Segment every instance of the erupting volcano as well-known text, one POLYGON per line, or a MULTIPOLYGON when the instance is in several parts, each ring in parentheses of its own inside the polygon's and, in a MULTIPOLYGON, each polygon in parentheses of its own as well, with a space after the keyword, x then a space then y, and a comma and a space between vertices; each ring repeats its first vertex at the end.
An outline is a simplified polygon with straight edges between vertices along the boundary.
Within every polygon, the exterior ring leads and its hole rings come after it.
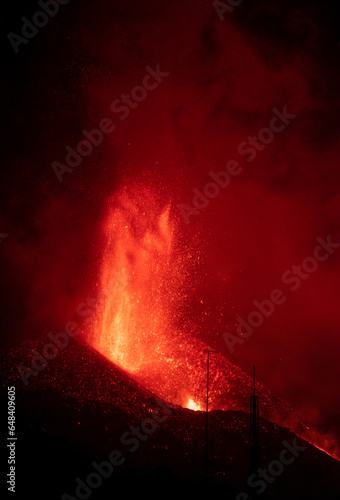
POLYGON ((188 274, 189 261, 196 253, 179 248, 175 224, 170 218, 171 206, 161 207, 151 190, 144 188, 137 188, 133 195, 124 190, 116 196, 106 222, 107 245, 104 255, 101 271, 100 293, 105 297, 102 308, 93 326, 91 344, 109 359, 167 399, 182 406, 198 408, 204 392, 200 390, 202 370, 201 363, 204 346, 190 338, 189 334, 176 328, 177 306, 184 288, 188 274))
POLYGON ((123 492, 126 497, 165 494, 269 500, 340 500, 339 306, 340 245, 339 104, 339 2, 282 0, 168 1, 123 1, 15 0, 7 3, 4 19, 4 121, 1 176, 0 245, 2 272, 0 367, 0 400, 7 418, 6 481, 15 484, 16 500, 112 499, 123 492), (251 373, 256 365, 256 383, 251 373))
MULTIPOLYGON (((109 212, 104 225, 106 244, 101 267, 100 288, 101 303, 88 340, 94 348, 133 377, 158 396, 174 404, 194 410, 205 410, 207 371, 207 352, 210 347, 196 337, 195 331, 189 331, 186 325, 181 328, 178 306, 188 295, 194 284, 191 280, 190 269, 193 261, 199 261, 199 251, 181 242, 175 220, 171 215, 171 205, 162 206, 152 190, 145 187, 135 186, 132 190, 122 189, 110 202, 109 212)), ((209 406, 211 410, 248 410, 252 381, 250 377, 220 354, 211 355, 209 406)), ((258 389, 261 399, 261 413, 263 417, 276 423, 287 425, 296 433, 310 439, 312 434, 292 407, 274 396, 258 383, 258 389)), ((313 432, 313 440, 322 445, 313 432)))
MULTIPOLYGON (((17 387, 18 414, 24 415, 24 456, 36 452, 26 469, 27 477, 33 477, 35 464, 41 459, 43 449, 53 449, 52 457, 41 465, 43 482, 39 490, 42 498, 46 498, 46 488, 58 477, 58 498, 73 498, 64 491, 76 491, 74 465, 79 463, 83 482, 95 456, 101 464, 113 453, 121 453, 123 466, 113 468, 113 480, 104 482, 98 498, 108 498, 112 493, 113 486, 121 488, 130 482, 135 482, 140 495, 142 475, 146 491, 156 480, 157 490, 165 484, 175 484, 178 491, 183 485, 201 487, 206 463, 210 468, 210 479, 216 490, 229 488, 233 498, 244 489, 247 480, 249 455, 249 397, 253 391, 253 381, 248 375, 216 351, 210 352, 209 391, 209 409, 213 410, 209 418, 210 462, 203 460, 205 419, 207 379, 207 357, 210 346, 198 338, 200 325, 188 326, 183 305, 195 292, 197 274, 193 269, 200 264, 200 251, 188 242, 184 242, 170 204, 163 201, 149 188, 135 186, 118 192, 109 202, 108 214, 103 224, 106 240, 101 264, 96 316, 87 332, 88 339, 71 337, 55 359, 38 366, 35 358, 46 351, 46 339, 24 343, 19 349, 13 349, 0 366, 9 366, 2 375, 4 389, 12 385, 17 387), (18 366, 25 367, 29 376, 29 385, 24 385, 18 366), (165 418, 153 420, 159 408, 169 408, 165 418), (133 443, 143 451, 133 453, 137 448, 127 448, 133 443), (151 422, 152 432, 145 424, 151 422), (136 431, 141 442, 134 437, 136 431)), ((297 410, 275 396, 262 385, 256 385, 260 408, 261 461, 266 465, 281 455, 283 441, 294 444, 297 436, 304 439, 304 456, 294 466, 294 476, 289 475, 290 468, 282 474, 282 484, 293 492, 288 498, 301 498, 300 491, 316 492, 316 498, 330 498, 323 495, 325 485, 335 483, 338 464, 323 452, 306 446, 308 441, 334 457, 339 457, 335 444, 317 431, 297 410), (315 484, 310 483, 310 470, 315 472, 315 484)), ((276 495, 267 498, 280 498, 276 495)))

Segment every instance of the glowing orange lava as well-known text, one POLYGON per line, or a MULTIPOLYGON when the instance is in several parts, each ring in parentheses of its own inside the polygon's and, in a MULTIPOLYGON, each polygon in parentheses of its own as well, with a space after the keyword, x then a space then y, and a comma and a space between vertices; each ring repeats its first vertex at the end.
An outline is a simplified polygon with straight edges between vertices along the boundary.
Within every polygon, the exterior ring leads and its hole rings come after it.
MULTIPOLYGON (((92 343, 95 348, 123 369, 152 385, 166 385, 168 376, 178 360, 177 351, 182 347, 181 340, 174 330, 175 303, 185 271, 180 259, 176 258, 174 250, 175 238, 174 225, 169 221, 170 205, 160 210, 148 192, 141 192, 141 198, 133 200, 124 192, 119 195, 106 223, 107 245, 102 265, 101 288, 106 298, 103 309, 95 322, 92 343)), ((175 398, 176 403, 182 404, 186 394, 185 390, 175 398)), ((184 387, 187 382, 183 379, 184 387)))
POLYGON ((189 399, 187 403, 186 408, 196 411, 200 411, 202 410, 201 406, 197 404, 190 398, 189 399))
MULTIPOLYGON (((178 304, 188 293, 188 263, 195 253, 192 249, 180 247, 174 222, 170 218, 170 205, 164 206, 156 201, 155 193, 146 188, 136 188, 133 193, 123 190, 112 200, 104 229, 107 240, 101 268, 100 290, 105 298, 93 326, 90 342, 96 349, 159 396, 170 402, 186 407, 190 404, 198 408, 205 408, 207 354, 208 346, 189 331, 178 327, 178 304)), ((252 384, 251 379, 222 356, 215 353, 211 360, 210 379, 210 408, 238 409, 247 407, 252 384)), ((270 402, 269 396, 263 393, 263 398, 270 402)))
POLYGON ((109 359, 132 375, 157 394, 174 403, 186 406, 189 399, 195 402, 195 409, 199 407, 204 398, 205 376, 205 345, 176 327, 176 319, 178 303, 183 297, 183 284, 187 275, 187 259, 185 253, 178 248, 175 225, 170 219, 170 205, 163 207, 155 201, 154 194, 146 189, 141 189, 132 196, 125 191, 120 192, 112 203, 105 226, 107 242, 101 269, 101 277, 100 290, 105 298, 102 309, 94 323, 90 342, 95 348, 109 359))
MULTIPOLYGON (((174 404, 195 410, 204 410, 205 406, 207 374, 207 352, 210 347, 198 339, 195 333, 182 327, 182 319, 178 314, 178 304, 183 302, 190 290, 188 266, 196 251, 179 246, 176 227, 170 216, 171 206, 156 201, 155 193, 147 188, 139 187, 129 191, 123 190, 117 194, 110 204, 109 213, 104 226, 106 245, 102 261, 99 287, 104 299, 95 320, 88 340, 93 347, 132 376, 159 397, 174 404)), ((249 411, 249 397, 252 392, 252 379, 220 354, 215 354, 211 357, 209 387, 209 409, 240 410, 249 411)), ((308 432, 301 420, 289 405, 275 397, 259 383, 262 418, 287 426, 293 431, 298 429, 301 436, 308 432)))

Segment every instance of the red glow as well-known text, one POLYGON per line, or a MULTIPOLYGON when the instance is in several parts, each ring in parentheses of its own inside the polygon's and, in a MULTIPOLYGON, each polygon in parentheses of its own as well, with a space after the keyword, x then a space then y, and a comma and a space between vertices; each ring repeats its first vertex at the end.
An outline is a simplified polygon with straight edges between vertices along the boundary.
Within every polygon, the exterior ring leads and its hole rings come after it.
MULTIPOLYGON (((121 192, 117 197, 106 223, 107 245, 102 265, 101 290, 106 296, 105 304, 95 323, 92 343, 95 348, 119 366, 142 381, 146 385, 176 404, 188 407, 194 405, 197 410, 200 405, 189 398, 197 391, 197 385, 202 377, 201 370, 196 371, 190 362, 195 355, 188 344, 188 335, 175 329, 176 308, 184 279, 187 273, 184 259, 178 249, 174 224, 170 219, 170 205, 163 208, 157 204, 152 193, 145 189, 139 189, 132 199, 126 192, 121 192)), ((197 352, 195 356, 199 359, 201 353, 197 352)))
MULTIPOLYGON (((205 409, 207 351, 210 347, 195 337, 194 332, 178 327, 177 305, 187 292, 184 286, 188 277, 189 258, 196 254, 180 247, 176 227, 170 215, 171 205, 163 206, 149 189, 138 187, 132 194, 123 189, 112 201, 104 228, 107 240, 101 268, 100 289, 105 298, 94 322, 89 341, 93 347, 160 397, 170 402, 196 411, 205 409)), ((252 379, 218 353, 211 356, 209 409, 240 409, 248 411, 249 397, 252 391, 252 379)), ((264 418, 283 425, 288 425, 292 431, 308 440, 309 432, 292 408, 258 384, 261 400, 261 413, 264 418)))
MULTIPOLYGON (((178 319, 177 307, 180 302, 190 291, 190 281, 187 282, 189 261, 197 253, 180 247, 174 222, 170 219, 170 206, 164 207, 156 201, 154 193, 146 188, 137 187, 131 196, 126 190, 119 193, 112 202, 105 225, 107 240, 101 270, 101 291, 106 298, 94 324, 90 341, 94 348, 139 380, 147 387, 161 397, 173 403, 186 407, 204 408, 206 393, 206 370, 208 345, 196 338, 193 331, 177 327, 178 319)), ((239 369, 222 356, 215 353, 211 358, 210 385, 210 409, 221 408, 227 409, 248 408, 248 398, 253 382, 239 369)), ((262 395, 266 405, 270 406, 270 396, 268 392, 262 395)))

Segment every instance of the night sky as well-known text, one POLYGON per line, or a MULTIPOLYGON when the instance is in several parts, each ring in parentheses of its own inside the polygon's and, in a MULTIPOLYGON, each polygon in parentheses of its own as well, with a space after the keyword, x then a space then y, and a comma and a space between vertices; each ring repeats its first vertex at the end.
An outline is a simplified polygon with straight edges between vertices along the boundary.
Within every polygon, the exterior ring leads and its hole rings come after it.
POLYGON ((0 227, 0 260, 2 269, 1 314, 2 346, 7 349, 25 340, 42 337, 53 328, 59 330, 72 318, 79 302, 94 293, 103 246, 101 226, 111 196, 122 186, 140 182, 153 186, 164 203, 170 202, 183 241, 200 249, 199 281, 189 289, 182 307, 187 320, 197 323, 201 338, 249 374, 256 363, 259 380, 277 395, 297 405, 327 432, 340 434, 339 378, 340 319, 339 296, 340 247, 295 287, 281 278, 313 254, 319 238, 340 244, 339 215, 340 204, 339 183, 339 12, 333 1, 247 0, 219 15, 211 1, 101 0, 97 2, 70 0, 27 44, 21 43, 16 54, 7 36, 8 32, 21 33, 23 15, 30 20, 39 8, 37 2, 14 0, 7 14, 3 31, 2 121, 1 204, 0 227), (253 302, 268 299, 275 288, 283 291, 286 298, 250 337, 231 354, 222 336, 227 331, 235 335, 238 315, 246 319, 255 308, 253 302), (74 149, 83 138, 82 131, 96 129, 105 117, 116 126, 72 171, 63 173, 61 183, 52 167, 53 162, 65 163, 67 145, 74 149), (232 159, 240 165, 239 173, 201 210, 194 207, 195 190, 201 191, 232 159), (144 81, 158 66, 162 74, 155 88, 134 94, 142 98, 122 110, 119 101, 144 81), (285 109, 291 119, 271 136, 262 131, 272 123, 275 111, 282 114, 285 109), (191 207, 193 212, 185 221, 183 206, 191 207), (248 143, 261 136, 264 142, 248 143))

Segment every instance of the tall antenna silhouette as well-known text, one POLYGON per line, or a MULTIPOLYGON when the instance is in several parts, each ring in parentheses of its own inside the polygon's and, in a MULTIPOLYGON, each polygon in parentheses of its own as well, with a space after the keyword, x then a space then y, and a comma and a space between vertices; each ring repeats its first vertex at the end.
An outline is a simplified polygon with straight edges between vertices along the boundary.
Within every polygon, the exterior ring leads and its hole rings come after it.
POLYGON ((206 426, 205 447, 205 472, 206 480, 210 479, 209 478, 209 454, 208 450, 209 432, 209 424, 208 420, 209 412, 209 354, 214 353, 218 354, 218 351, 208 350, 207 353, 207 379, 206 400, 206 426))
POLYGON ((250 466, 251 470, 255 470, 258 468, 259 460, 259 407, 258 398, 256 395, 255 372, 255 364, 253 367, 253 394, 250 398, 250 466))

